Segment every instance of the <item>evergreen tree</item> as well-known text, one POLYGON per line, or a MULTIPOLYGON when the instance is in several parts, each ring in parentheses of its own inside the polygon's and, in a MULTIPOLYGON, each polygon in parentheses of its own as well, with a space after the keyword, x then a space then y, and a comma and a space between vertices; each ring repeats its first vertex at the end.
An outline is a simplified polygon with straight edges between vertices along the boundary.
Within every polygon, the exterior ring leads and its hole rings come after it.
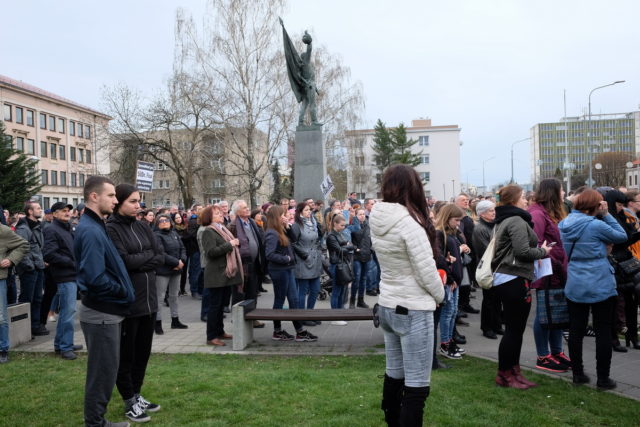
POLYGON ((392 158, 392 164, 406 164, 414 167, 420 164, 422 152, 413 154, 410 149, 417 143, 417 140, 407 138, 406 128, 402 122, 398 126, 391 131, 391 139, 394 152, 392 158))
POLYGON ((279 163, 277 159, 275 159, 271 167, 272 178, 273 182, 273 190, 269 200, 277 204, 283 196, 282 192, 281 183, 281 177, 279 169, 279 163))
POLYGON ((294 192, 294 188, 295 182, 294 177, 295 179, 295 161, 291 166, 290 171, 290 175, 287 190, 286 188, 287 197, 292 198, 293 198, 294 192))
POLYGON ((374 153, 374 160, 379 171, 383 173, 385 169, 391 165, 392 163, 395 150, 390 132, 379 118, 374 129, 373 147, 374 153))
POLYGON ((36 168, 38 163, 36 159, 29 158, 25 154, 14 149, 13 144, 12 137, 5 134, 4 123, 0 122, 0 169, 0 203, 4 209, 8 209, 12 212, 21 210, 25 202, 38 193, 42 187, 40 180, 39 174, 36 168))

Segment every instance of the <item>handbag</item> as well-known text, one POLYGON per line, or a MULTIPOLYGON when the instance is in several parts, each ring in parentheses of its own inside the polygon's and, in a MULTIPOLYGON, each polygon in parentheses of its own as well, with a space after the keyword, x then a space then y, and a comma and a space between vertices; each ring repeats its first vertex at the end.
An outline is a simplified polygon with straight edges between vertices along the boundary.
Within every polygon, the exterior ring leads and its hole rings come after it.
POLYGON ((345 262, 343 254, 341 256, 340 263, 336 264, 336 283, 339 285, 345 285, 353 281, 354 277, 353 268, 351 263, 345 262))
MULTIPOLYGON (((536 292, 536 310, 537 318, 541 326, 545 329, 567 329, 569 326, 569 312, 564 289, 547 289, 551 279, 548 277, 543 280, 544 287, 536 292)), ((568 262, 570 262, 574 248, 578 240, 575 240, 572 245, 568 255, 568 262)))
MULTIPOLYGON (((491 239, 485 250, 485 251, 476 268, 476 281, 480 286, 483 289, 487 290, 492 288, 493 284, 493 270, 490 268, 495 254, 496 236, 496 226, 493 230, 493 234, 491 239)), ((502 263, 502 260, 496 269, 499 268, 502 263)))

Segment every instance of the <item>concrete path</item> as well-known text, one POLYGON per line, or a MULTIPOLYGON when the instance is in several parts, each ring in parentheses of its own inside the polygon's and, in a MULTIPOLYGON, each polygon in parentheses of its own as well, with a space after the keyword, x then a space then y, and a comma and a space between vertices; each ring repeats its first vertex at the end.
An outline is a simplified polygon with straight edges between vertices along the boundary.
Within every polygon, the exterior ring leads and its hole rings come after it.
MULTIPOLYGON (((374 328, 371 321, 353 321, 344 326, 335 326, 326 321, 321 325, 307 328, 320 339, 313 343, 279 342, 271 340, 272 324, 268 321, 265 328, 254 330, 254 343, 245 350, 240 352, 231 351, 231 343, 225 347, 214 347, 206 345, 206 324, 200 320, 200 301, 189 296, 179 297, 180 320, 190 326, 188 330, 171 330, 170 325, 168 307, 162 306, 164 335, 154 337, 152 352, 158 353, 276 354, 289 355, 355 355, 384 354, 382 330, 374 328)), ((627 353, 613 353, 611 377, 618 382, 617 393, 640 401, 640 350, 629 349, 627 353)), ((479 326, 480 315, 474 314, 465 319, 470 323, 470 327, 459 327, 460 333, 466 335, 468 343, 463 346, 469 354, 491 360, 497 360, 497 351, 499 340, 491 340, 482 336, 479 326)), ((532 368, 536 365, 536 353, 531 324, 533 320, 535 307, 532 307, 528 327, 525 333, 521 362, 522 366, 532 368)), ((49 336, 39 337, 15 349, 19 351, 52 352, 55 323, 49 323, 47 327, 52 332, 49 336)), ((595 338, 585 336, 584 345, 585 372, 595 381, 595 338)), ((258 307, 268 308, 272 306, 273 292, 271 285, 264 284, 267 291, 258 298, 258 307)), ((481 292, 473 292, 472 305, 479 308, 481 303, 481 292)), ((77 344, 84 344, 83 336, 77 321, 75 337, 77 344)), ((226 332, 232 333, 231 317, 228 313, 225 323, 226 332)), ((283 322, 283 328, 290 333, 294 332, 293 325, 289 322, 283 322)), ((329 308, 329 300, 317 302, 316 308, 329 308)), ((549 374, 570 380, 570 373, 562 374, 549 374)), ((364 300, 372 306, 376 298, 367 296, 364 300)))

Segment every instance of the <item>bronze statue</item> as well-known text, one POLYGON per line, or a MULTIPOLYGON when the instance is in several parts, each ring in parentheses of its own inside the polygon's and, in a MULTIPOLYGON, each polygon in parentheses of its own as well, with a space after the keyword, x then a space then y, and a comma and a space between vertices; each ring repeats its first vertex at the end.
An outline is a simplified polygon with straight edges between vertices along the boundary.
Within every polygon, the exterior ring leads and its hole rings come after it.
POLYGON ((313 127, 322 125, 317 118, 317 114, 316 95, 319 94, 315 81, 315 75, 313 67, 311 63, 312 39, 306 30, 302 40, 307 46, 306 52, 299 55, 284 26, 282 19, 280 17, 280 21, 283 31, 284 47, 288 73, 290 83, 297 100, 300 104, 298 126, 304 126, 304 119, 308 108, 313 127))

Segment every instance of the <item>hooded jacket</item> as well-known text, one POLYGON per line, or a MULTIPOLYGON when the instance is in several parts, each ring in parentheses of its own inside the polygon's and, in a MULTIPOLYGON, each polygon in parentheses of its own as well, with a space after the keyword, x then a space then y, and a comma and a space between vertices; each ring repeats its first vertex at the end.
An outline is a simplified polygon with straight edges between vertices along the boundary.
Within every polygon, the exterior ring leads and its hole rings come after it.
POLYGON ((354 253, 354 259, 364 263, 369 262, 372 258, 372 248, 370 228, 368 221, 366 219, 361 224, 358 219, 354 217, 353 224, 349 228, 351 231, 352 240, 353 244, 356 249, 354 253))
POLYGON ((436 305, 442 302, 444 298, 444 287, 437 271, 432 249, 425 229, 411 217, 407 209, 403 205, 395 203, 379 202, 373 208, 369 218, 373 248, 376 252, 380 264, 381 274, 379 305, 389 308, 395 308, 398 304, 411 310, 427 310, 432 311, 436 309, 436 305))
POLYGON ((28 242, 30 246, 29 252, 23 257, 21 262, 16 267, 16 273, 21 274, 35 269, 42 270, 45 268, 42 250, 44 243, 44 239, 42 231, 42 224, 38 223, 32 227, 30 226, 28 218, 24 217, 18 221, 15 230, 16 234, 17 234, 28 242))
POLYGON ((137 221, 135 217, 130 217, 114 214, 107 221, 106 228, 110 238, 124 262, 135 291, 135 300, 127 317, 135 317, 152 314, 158 311, 157 293, 155 284, 156 270, 159 266, 163 265, 165 260, 163 248, 158 243, 149 225, 144 221, 137 221))
POLYGON ((568 257, 568 275, 564 294, 572 301, 579 303, 593 303, 600 302, 617 295, 614 270, 607 258, 607 244, 615 244, 625 242, 628 236, 612 215, 607 215, 601 220, 578 211, 574 210, 563 220, 559 224, 563 245, 568 257))

